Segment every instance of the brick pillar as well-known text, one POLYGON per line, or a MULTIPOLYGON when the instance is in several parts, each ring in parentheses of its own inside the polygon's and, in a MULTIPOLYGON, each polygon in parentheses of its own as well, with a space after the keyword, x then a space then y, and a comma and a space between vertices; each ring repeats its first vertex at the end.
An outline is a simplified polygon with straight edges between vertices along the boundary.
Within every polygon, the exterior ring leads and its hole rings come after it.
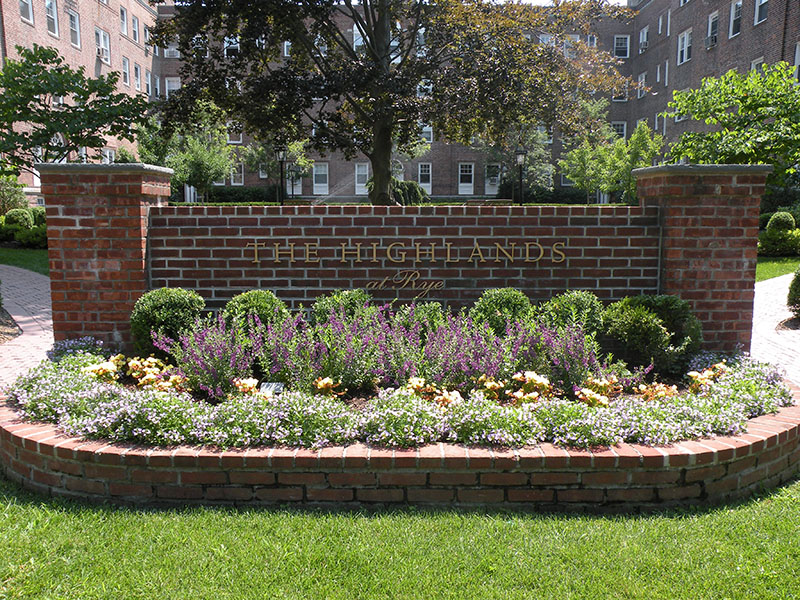
POLYGON ((765 180, 773 167, 766 165, 666 165, 634 170, 638 195, 643 205, 657 205, 660 209, 661 237, 660 293, 676 295, 690 302, 696 315, 703 324, 705 348, 730 352, 738 348, 749 350, 751 339, 760 200, 765 188, 765 180))
POLYGON ((130 313, 136 300, 148 289, 146 256, 149 207, 167 202, 170 194, 171 170, 142 164, 38 164, 41 175, 41 187, 46 203, 54 338, 60 340, 89 335, 111 342, 124 345, 130 343, 130 313))

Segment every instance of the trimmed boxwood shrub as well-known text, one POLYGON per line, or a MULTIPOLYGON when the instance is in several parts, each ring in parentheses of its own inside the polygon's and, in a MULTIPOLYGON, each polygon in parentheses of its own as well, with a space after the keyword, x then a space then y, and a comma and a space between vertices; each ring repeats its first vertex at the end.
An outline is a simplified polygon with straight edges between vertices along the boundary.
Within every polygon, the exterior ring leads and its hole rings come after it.
POLYGON ((795 218, 790 212, 775 212, 767 223, 766 230, 769 231, 789 231, 795 229, 796 225, 795 218))
POLYGON ((278 198, 277 193, 277 186, 272 185, 268 186, 231 186, 225 187, 221 186, 212 188, 208 194, 207 202, 220 203, 225 203, 248 204, 252 202, 261 202, 276 203, 278 198))
POLYGON ((759 215, 759 230, 765 230, 770 219, 775 213, 773 212, 769 212, 767 213, 763 213, 759 215))
POLYGON ((257 315, 262 324, 279 322, 289 317, 289 313, 284 302, 277 298, 274 293, 268 290, 251 290, 235 296, 226 303, 222 313, 227 325, 246 328, 248 315, 257 315))
POLYGON ((33 227, 34 223, 33 217, 30 211, 26 208, 11 209, 5 216, 5 224, 7 227, 11 226, 15 226, 21 229, 29 229, 33 227))
POLYGON ((351 319, 364 310, 366 304, 368 306, 372 299, 370 294, 364 290, 360 289, 355 289, 351 290, 337 290, 329 294, 319 296, 311 307, 310 319, 312 323, 322 323, 328 320, 332 312, 342 312, 346 318, 351 319))
POLYGON ((34 206, 29 208, 33 221, 33 225, 34 227, 46 225, 46 209, 42 206, 34 206))
POLYGON ((800 229, 788 230, 773 230, 764 230, 759 234, 758 249, 758 254, 762 256, 793 256, 800 255, 800 229))
POLYGON ((580 325, 585 333, 590 334, 597 333, 602 328, 603 306, 595 294, 589 291, 579 290, 571 290, 552 298, 540 306, 536 312, 537 319, 541 324, 551 328, 556 328, 560 329, 572 325, 580 325))
POLYGON ((426 303, 407 305, 402 306, 394 313, 394 322, 409 330, 413 329, 418 322, 420 326, 419 332, 422 340, 426 340, 429 334, 433 332, 446 323, 446 312, 439 302, 432 301, 426 303))
POLYGON ((47 248, 47 233, 46 226, 41 225, 28 229, 18 229, 14 234, 14 240, 24 247, 42 249, 47 248))
POLYGON ((787 305, 796 318, 800 318, 800 267, 795 272, 791 283, 789 289, 787 301, 787 305))
POLYGON ((469 312, 469 316, 477 323, 487 323, 496 335, 504 335, 509 321, 526 320, 532 316, 533 312, 532 304, 524 293, 514 288, 487 289, 476 302, 469 312))
POLYGON ((138 299, 131 314, 131 331, 136 352, 142 356, 153 354, 161 358, 166 358, 166 354, 156 348, 153 344, 151 336, 152 330, 161 333, 173 339, 177 339, 180 332, 193 326, 200 315, 205 306, 203 298, 194 291, 181 288, 160 288, 146 293, 138 299))

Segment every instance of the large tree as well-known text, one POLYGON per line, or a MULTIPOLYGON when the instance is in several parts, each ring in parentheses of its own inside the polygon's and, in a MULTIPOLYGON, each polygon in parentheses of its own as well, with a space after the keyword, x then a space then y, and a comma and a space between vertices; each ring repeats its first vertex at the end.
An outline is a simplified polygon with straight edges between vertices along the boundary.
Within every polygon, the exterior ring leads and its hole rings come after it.
POLYGON ((131 96, 117 91, 118 72, 94 78, 87 77, 83 67, 75 69, 66 64, 55 49, 34 44, 32 48, 16 47, 20 59, 7 59, 0 73, 0 152, 4 157, 0 165, 0 173, 18 175, 23 169, 32 172, 34 163, 63 160, 82 149, 99 150, 105 147, 109 136, 133 140, 132 126, 144 120, 147 103, 143 96, 131 96))
POLYGON ((576 125, 574 109, 585 95, 601 90, 620 91, 624 86, 613 67, 613 57, 583 42, 598 19, 615 16, 619 11, 604 0, 556 0, 553 7, 475 0, 274 0, 265 3, 246 0, 178 0, 175 17, 160 24, 160 40, 177 39, 184 61, 184 89, 173 97, 169 113, 180 118, 196 96, 208 93, 254 137, 273 137, 277 131, 289 140, 310 137, 312 147, 321 152, 339 150, 348 158, 360 153, 371 161, 374 183, 372 201, 381 204, 390 203, 391 160, 393 151, 403 152, 417 140, 421 122, 432 125, 440 138, 467 143, 476 134, 488 140, 502 139, 517 123, 551 124, 558 119, 564 131, 576 125), (539 33, 546 34, 548 43, 539 43, 539 33))

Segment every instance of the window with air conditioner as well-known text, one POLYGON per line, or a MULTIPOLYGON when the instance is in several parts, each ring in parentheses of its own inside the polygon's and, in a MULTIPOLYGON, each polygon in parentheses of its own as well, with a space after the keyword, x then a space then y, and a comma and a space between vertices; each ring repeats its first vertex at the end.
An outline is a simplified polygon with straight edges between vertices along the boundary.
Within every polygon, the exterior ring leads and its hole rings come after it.
POLYGON ((717 45, 719 25, 719 12, 715 12, 708 16, 707 35, 705 39, 705 46, 707 50, 717 45))
MULTIPOLYGON (((164 58, 173 58, 177 59, 181 57, 181 54, 177 42, 170 42, 166 47, 164 51, 164 58)), ((157 49, 154 49, 154 54, 158 55, 157 54, 157 49)))
POLYGON ((640 30, 639 35, 639 53, 643 52, 648 48, 649 42, 649 26, 646 26, 640 30))
POLYGON ((110 35, 106 31, 96 27, 95 32, 96 52, 101 61, 107 64, 110 64, 110 35))
POLYGON ((493 196, 497 195, 499 188, 501 169, 500 164, 496 163, 490 163, 485 166, 485 175, 484 180, 485 184, 484 193, 487 196, 493 196))

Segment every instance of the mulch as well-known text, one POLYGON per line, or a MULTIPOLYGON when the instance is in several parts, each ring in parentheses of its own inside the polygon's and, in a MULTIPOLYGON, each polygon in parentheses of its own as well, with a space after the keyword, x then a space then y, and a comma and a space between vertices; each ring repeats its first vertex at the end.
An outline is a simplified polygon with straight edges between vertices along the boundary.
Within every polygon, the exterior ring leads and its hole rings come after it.
POLYGON ((22 334, 20 329, 6 310, 0 307, 0 345, 22 334))

